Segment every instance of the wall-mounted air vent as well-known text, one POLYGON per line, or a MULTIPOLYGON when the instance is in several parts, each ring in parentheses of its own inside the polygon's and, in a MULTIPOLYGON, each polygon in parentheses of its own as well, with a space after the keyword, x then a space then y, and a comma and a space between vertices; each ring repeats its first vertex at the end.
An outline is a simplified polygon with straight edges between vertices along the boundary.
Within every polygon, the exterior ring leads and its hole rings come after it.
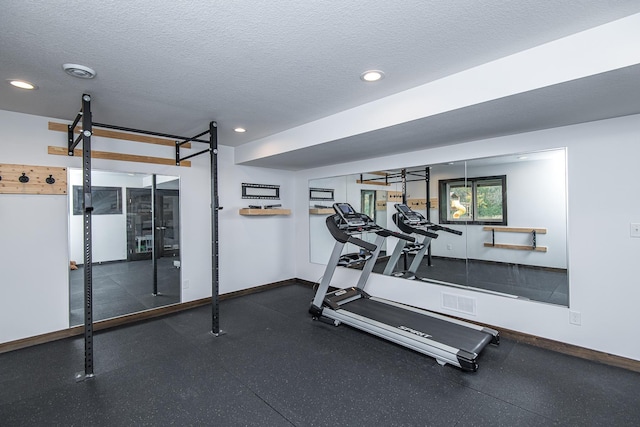
POLYGON ((446 293, 442 293, 442 307, 448 309, 469 314, 476 315, 476 299, 469 297, 446 293))

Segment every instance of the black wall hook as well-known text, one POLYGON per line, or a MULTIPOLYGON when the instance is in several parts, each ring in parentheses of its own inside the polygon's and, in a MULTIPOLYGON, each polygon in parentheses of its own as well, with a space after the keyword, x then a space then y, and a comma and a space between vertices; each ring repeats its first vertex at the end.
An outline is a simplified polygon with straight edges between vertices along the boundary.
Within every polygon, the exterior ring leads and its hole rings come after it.
POLYGON ((22 183, 28 183, 29 181, 29 177, 25 175, 27 174, 23 172, 22 174, 23 175, 19 177, 19 181, 22 183))
POLYGON ((54 184, 56 180, 53 178, 51 174, 50 174, 48 178, 45 179, 47 180, 45 180, 47 184, 54 184))

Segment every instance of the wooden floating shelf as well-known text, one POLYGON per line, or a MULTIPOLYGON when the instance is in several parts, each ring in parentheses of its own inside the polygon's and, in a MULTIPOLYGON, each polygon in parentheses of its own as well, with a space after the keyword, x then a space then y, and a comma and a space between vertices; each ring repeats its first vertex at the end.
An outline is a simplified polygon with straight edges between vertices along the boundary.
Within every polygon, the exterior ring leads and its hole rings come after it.
POLYGON ((309 213, 313 215, 321 215, 334 214, 335 212, 333 208, 309 208, 309 213))
POLYGON ((489 242, 485 242, 484 245, 486 247, 496 248, 509 249, 524 250, 540 252, 547 252, 548 248, 547 247, 539 246, 534 247, 529 245, 502 244, 497 243, 493 244, 489 242))
POLYGON ((291 215, 291 209, 261 209, 241 208, 239 211, 240 215, 249 216, 263 216, 284 215, 291 215))

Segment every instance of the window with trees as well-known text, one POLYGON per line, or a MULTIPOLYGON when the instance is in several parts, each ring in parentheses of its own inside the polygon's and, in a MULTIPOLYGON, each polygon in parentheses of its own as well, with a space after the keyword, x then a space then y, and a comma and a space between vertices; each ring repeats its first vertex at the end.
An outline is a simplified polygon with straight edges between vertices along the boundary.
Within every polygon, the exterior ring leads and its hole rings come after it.
POLYGON ((478 224, 507 225, 506 175, 488 177, 466 178, 439 181, 439 222, 452 224, 459 223, 478 224))

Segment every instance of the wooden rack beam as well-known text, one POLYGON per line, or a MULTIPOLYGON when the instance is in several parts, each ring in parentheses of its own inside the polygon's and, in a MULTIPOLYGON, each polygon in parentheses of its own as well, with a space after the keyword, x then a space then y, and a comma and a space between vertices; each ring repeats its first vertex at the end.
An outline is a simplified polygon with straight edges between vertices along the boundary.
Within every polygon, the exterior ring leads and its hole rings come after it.
POLYGON ((359 184, 377 185, 380 186, 390 186, 390 184, 388 184, 382 181, 363 180, 357 180, 356 182, 359 184))
MULTIPOLYGON (((91 158, 102 159, 124 161, 147 163, 156 164, 176 166, 175 159, 171 159, 148 156, 135 155, 91 150, 91 158)), ((68 149, 64 147, 48 146, 48 154, 68 156, 68 149)), ((180 161, 180 167, 191 167, 191 161, 180 161)), ((81 157, 82 155, 82 150, 78 149, 74 149, 74 156, 81 157)))

